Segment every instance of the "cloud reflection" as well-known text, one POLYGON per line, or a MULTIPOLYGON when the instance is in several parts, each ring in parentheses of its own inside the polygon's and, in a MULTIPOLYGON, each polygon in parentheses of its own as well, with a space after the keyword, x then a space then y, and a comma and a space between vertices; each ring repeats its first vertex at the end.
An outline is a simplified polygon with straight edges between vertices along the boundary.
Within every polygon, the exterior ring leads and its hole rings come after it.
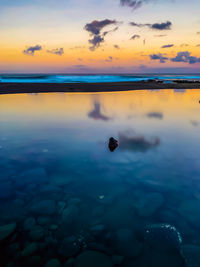
POLYGON ((149 118, 153 118, 161 120, 163 119, 163 113, 159 112, 150 112, 145 115, 149 118))
POLYGON ((88 113, 88 117, 93 119, 96 120, 100 120, 107 121, 111 119, 111 118, 107 116, 102 114, 101 111, 101 106, 99 102, 100 101, 95 100, 94 102, 94 106, 93 110, 88 113))
POLYGON ((153 137, 155 138, 148 139, 142 135, 138 135, 133 132, 120 132, 119 135, 119 148, 123 150, 128 150, 136 152, 142 152, 144 153, 160 145, 160 139, 157 137, 153 137))

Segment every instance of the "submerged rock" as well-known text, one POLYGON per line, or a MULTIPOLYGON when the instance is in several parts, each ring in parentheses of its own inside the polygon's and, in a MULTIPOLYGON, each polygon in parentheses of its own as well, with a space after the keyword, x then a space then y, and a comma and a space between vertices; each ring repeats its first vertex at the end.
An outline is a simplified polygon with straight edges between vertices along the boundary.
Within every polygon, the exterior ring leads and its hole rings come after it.
POLYGON ((28 218, 24 221, 24 225, 22 226, 24 226, 24 230, 27 231, 28 231, 35 226, 36 222, 35 218, 34 217, 30 217, 28 218))
POLYGON ((43 228, 41 226, 37 225, 33 227, 30 232, 30 238, 35 241, 39 241, 40 240, 44 237, 45 233, 43 228))
POLYGON ((9 237, 12 233, 13 234, 16 229, 16 225, 14 222, 13 224, 9 224, 1 226, 0 227, 0 241, 2 241, 9 237))
POLYGON ((118 141, 112 137, 109 139, 109 143, 108 146, 111 152, 113 152, 118 146, 118 141))
POLYGON ((45 267, 61 267, 61 265, 58 259, 52 259, 48 261, 45 265, 45 267))
POLYGON ((58 251, 60 255, 64 256, 65 257, 73 257, 77 255, 79 253, 80 249, 80 244, 77 240, 75 236, 71 236, 66 238, 60 243, 58 251))
POLYGON ((183 245, 182 248, 181 253, 183 258, 184 258, 186 265, 186 267, 199 267, 200 265, 200 246, 192 245, 188 244, 190 245, 183 245))
POLYGON ((116 236, 116 247, 119 254, 126 257, 131 258, 138 256, 141 253, 142 249, 142 243, 137 240, 134 234, 131 230, 127 229, 121 229, 117 231, 116 236))
POLYGON ((70 223, 76 220, 78 216, 79 210, 75 205, 71 205, 69 206, 65 209, 64 210, 62 214, 62 218, 64 222, 66 222, 70 223))
POLYGON ((47 215, 51 215, 55 213, 56 211, 56 204, 54 200, 43 200, 39 201, 40 200, 36 201, 30 206, 30 211, 37 214, 47 215))
POLYGON ((106 255, 102 253, 94 251, 86 251, 82 253, 75 259, 75 263, 74 266, 77 267, 113 267, 113 264, 110 258, 106 255))
POLYGON ((147 244, 152 248, 163 251, 179 251, 182 243, 182 238, 180 234, 174 226, 167 224, 153 224, 146 227, 144 237, 147 244))
POLYGON ((37 243, 30 243, 32 244, 28 244, 24 249, 21 254, 23 257, 27 257, 32 255, 36 252, 38 248, 37 243))

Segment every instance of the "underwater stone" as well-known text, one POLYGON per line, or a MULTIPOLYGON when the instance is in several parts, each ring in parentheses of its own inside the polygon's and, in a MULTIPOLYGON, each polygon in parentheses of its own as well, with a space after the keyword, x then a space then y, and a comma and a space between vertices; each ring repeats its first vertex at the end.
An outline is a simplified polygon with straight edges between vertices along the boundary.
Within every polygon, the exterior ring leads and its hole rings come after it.
POLYGON ((62 218, 64 222, 66 222, 70 223, 76 220, 78 216, 79 210, 76 206, 72 205, 71 205, 65 209, 64 210, 62 214, 62 218))
POLYGON ((47 215, 51 215, 55 213, 56 211, 56 204, 54 200, 43 200, 39 201, 35 201, 32 205, 31 204, 30 211, 37 214, 47 215))
POLYGON ((158 250, 170 251, 179 250, 182 243, 182 238, 180 234, 174 226, 167 224, 153 224, 146 227, 144 237, 146 242, 149 246, 154 248, 158 250))
POLYGON ((152 193, 144 196, 135 203, 134 204, 137 210, 139 215, 142 216, 146 217, 151 216, 163 205, 164 201, 164 200, 163 196, 159 193, 152 193))
POLYGON ((77 267, 113 267, 113 264, 110 258, 106 255, 102 253, 94 251, 84 251, 86 252, 82 252, 75 260, 75 262, 74 266, 77 267))
POLYGON ((35 227, 36 221, 34 217, 30 217, 28 218, 24 221, 24 225, 22 226, 24 226, 24 230, 27 231, 31 229, 31 227, 32 229, 34 225, 35 227))
POLYGON ((77 242, 76 237, 72 236, 70 237, 68 237, 63 240, 60 244, 58 251, 60 255, 67 257, 73 257, 77 255, 80 250, 80 244, 81 243, 77 242))
POLYGON ((32 240, 37 241, 41 240, 44 236, 45 235, 44 230, 41 226, 37 225, 33 227, 30 232, 30 237, 32 240))
POLYGON ((181 250, 181 254, 185 261, 186 265, 186 267, 199 267, 200 265, 200 246, 193 245, 187 244, 189 245, 183 245, 181 250))
POLYGON ((32 244, 28 244, 21 253, 21 254, 23 257, 27 257, 32 255, 37 251, 38 247, 36 243, 30 243, 32 244))
POLYGON ((10 236, 12 234, 13 234, 16 229, 16 225, 14 222, 13 224, 9 224, 1 226, 0 227, 0 241, 4 240, 10 236))
POLYGON ((45 267, 61 267, 61 265, 59 261, 60 260, 54 259, 52 259, 48 261, 45 265, 45 267))
POLYGON ((138 241, 135 237, 134 233, 131 230, 127 229, 121 229, 117 231, 116 236, 116 247, 118 251, 119 254, 126 257, 131 258, 138 256, 141 253, 142 249, 142 243, 138 241))

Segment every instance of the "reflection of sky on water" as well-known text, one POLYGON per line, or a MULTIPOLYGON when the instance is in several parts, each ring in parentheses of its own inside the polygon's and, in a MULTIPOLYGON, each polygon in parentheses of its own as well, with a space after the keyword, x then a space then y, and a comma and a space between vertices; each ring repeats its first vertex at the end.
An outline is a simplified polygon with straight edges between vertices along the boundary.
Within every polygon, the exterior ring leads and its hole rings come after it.
MULTIPOLYGON (((43 200, 50 200, 59 203, 74 203, 73 216, 77 216, 71 225, 62 224, 64 215, 55 213, 50 219, 51 224, 56 224, 60 229, 53 235, 63 247, 65 237, 81 235, 90 231, 92 223, 103 225, 108 229, 111 239, 119 229, 121 233, 127 233, 127 229, 136 231, 139 236, 143 233, 144 226, 154 223, 166 223, 174 225, 181 233, 184 244, 200 244, 199 220, 200 208, 200 188, 199 184, 200 170, 200 140, 198 127, 200 107, 200 90, 188 90, 177 95, 173 90, 147 91, 140 91, 92 94, 88 93, 76 94, 0 95, 0 102, 0 201, 0 225, 16 221, 22 230, 25 218, 36 216, 29 208, 34 204, 34 209, 44 205, 43 200), (108 141, 111 136, 119 141, 119 146, 112 154, 108 148, 108 141), (32 176, 22 175, 25 171, 34 170, 32 176), (43 177, 44 169, 48 176, 43 177), (26 181, 22 177, 30 178, 26 181)), ((128 256, 130 243, 121 249, 131 263, 134 267, 133 259, 128 256)), ((20 237, 23 246, 31 241, 24 235, 20 237)), ((115 250, 115 238, 108 245, 115 250)), ((103 234, 96 242, 103 242, 103 234)), ((163 259, 171 259, 168 255, 162 255, 163 259)), ((142 256, 148 261, 148 253, 142 256)), ((151 266, 157 267, 164 266, 155 264, 151 266)))

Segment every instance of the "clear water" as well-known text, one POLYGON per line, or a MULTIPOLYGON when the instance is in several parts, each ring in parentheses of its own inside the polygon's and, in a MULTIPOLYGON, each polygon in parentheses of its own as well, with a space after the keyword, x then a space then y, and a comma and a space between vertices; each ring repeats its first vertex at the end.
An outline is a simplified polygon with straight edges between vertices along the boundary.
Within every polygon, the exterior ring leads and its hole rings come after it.
POLYGON ((25 75, 11 74, 6 75, 1 73, 0 78, 0 82, 9 82, 36 83, 91 83, 114 82, 121 82, 142 81, 146 81, 150 79, 157 79, 162 80, 165 82, 172 82, 172 80, 183 79, 199 81, 200 79, 200 75, 198 74, 184 75, 154 75, 150 74, 146 75, 110 75, 76 75, 54 74, 50 75, 46 74, 23 74, 25 75))
POLYGON ((200 90, 165 90, 161 91, 141 91, 89 94, 91 93, 73 94, 69 93, 48 94, 0 95, 0 254, 1 266, 43 266, 51 259, 57 259, 46 266, 68 266, 83 267, 118 266, 127 267, 150 266, 154 267, 169 266, 200 266, 200 103, 200 90), (112 153, 108 148, 108 140, 112 136, 119 141, 119 147, 112 153))

